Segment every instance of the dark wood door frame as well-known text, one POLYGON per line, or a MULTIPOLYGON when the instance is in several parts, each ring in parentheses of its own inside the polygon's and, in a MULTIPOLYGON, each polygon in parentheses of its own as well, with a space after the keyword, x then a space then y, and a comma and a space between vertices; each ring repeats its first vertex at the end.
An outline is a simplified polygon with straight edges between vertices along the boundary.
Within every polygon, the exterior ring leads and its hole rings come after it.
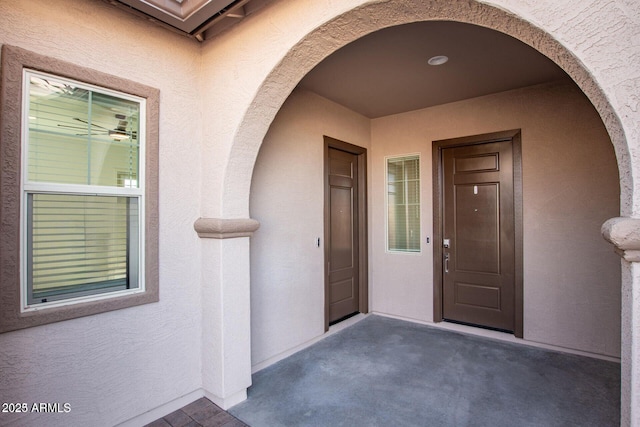
POLYGON ((432 149, 433 183, 433 210, 434 246, 433 250, 434 310, 434 322, 441 322, 443 318, 442 310, 443 294, 443 213, 444 207, 442 149, 453 147, 504 141, 512 141, 513 151, 513 183, 514 189, 515 239, 515 327, 514 336, 523 338, 523 218, 521 137, 520 129, 444 140, 433 141, 432 149))
POLYGON ((358 285, 359 293, 359 312, 368 313, 368 258, 367 193, 367 149, 326 136, 324 136, 324 177, 325 181, 324 188, 324 260, 325 290, 325 331, 329 330, 329 314, 330 296, 328 286, 329 282, 328 273, 329 245, 329 193, 330 189, 328 180, 329 148, 341 150, 357 156, 357 174, 358 184, 356 197, 357 201, 358 258, 359 281, 358 285))

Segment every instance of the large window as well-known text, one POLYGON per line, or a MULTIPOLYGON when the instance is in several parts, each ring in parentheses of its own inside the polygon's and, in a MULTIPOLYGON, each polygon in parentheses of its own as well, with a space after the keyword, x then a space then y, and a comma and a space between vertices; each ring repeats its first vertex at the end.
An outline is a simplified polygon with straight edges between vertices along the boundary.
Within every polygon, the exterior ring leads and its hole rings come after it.
POLYGON ((387 210, 387 247, 388 251, 407 252, 420 252, 420 178, 419 155, 386 158, 387 210))
POLYGON ((144 197, 144 175, 140 166, 144 164, 144 133, 140 128, 144 122, 145 100, 135 97, 29 70, 24 70, 23 154, 22 233, 24 241, 22 282, 26 308, 105 293, 144 290, 142 265, 143 253, 140 243, 143 239, 144 197))
POLYGON ((157 125, 159 93, 156 89, 6 45, 2 49, 2 99, 0 137, 0 216, 2 223, 0 242, 0 304, 3 308, 0 325, 1 332, 158 301, 157 250, 157 125))

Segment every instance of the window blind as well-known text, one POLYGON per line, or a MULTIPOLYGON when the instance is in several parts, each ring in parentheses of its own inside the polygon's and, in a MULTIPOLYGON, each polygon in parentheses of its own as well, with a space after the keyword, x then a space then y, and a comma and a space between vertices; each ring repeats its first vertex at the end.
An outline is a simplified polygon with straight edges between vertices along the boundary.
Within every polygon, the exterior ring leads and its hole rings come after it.
POLYGON ((24 119, 28 129, 26 141, 26 179, 23 185, 24 213, 23 222, 26 252, 24 260, 27 304, 31 305, 119 290, 139 288, 140 265, 142 257, 140 247, 144 186, 141 181, 141 147, 138 136, 142 101, 122 95, 50 75, 27 71, 28 93, 28 117, 24 119))
POLYGON ((416 155, 407 157, 391 158, 387 159, 387 185, 388 189, 387 200, 387 211, 388 251, 420 252, 420 186, 419 159, 416 155))
POLYGON ((128 272, 130 268, 129 254, 131 250, 137 255, 137 239, 130 239, 138 233, 138 198, 103 196, 43 194, 29 194, 28 199, 29 264, 28 269, 29 281, 33 302, 47 302, 71 294, 95 293, 101 290, 127 289, 138 284, 130 280, 128 272))

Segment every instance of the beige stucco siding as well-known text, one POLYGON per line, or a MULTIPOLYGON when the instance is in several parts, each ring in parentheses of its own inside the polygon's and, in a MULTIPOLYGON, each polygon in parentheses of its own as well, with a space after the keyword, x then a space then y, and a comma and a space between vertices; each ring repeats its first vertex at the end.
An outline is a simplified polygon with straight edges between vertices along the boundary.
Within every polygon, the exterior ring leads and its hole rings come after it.
POLYGON ((251 264, 252 360, 254 365, 300 345, 324 333, 324 134, 368 149, 370 138, 370 120, 308 91, 294 91, 282 108, 266 136, 256 163, 252 181, 251 216, 261 222, 260 229, 255 232, 251 243, 251 264), (320 248, 315 245, 317 237, 321 240, 320 248))
POLYGON ((618 173, 612 146, 606 131, 590 103, 573 85, 551 83, 373 120, 371 157, 373 178, 370 189, 372 248, 372 306, 375 311, 426 321, 433 319, 432 265, 432 244, 425 244, 426 236, 432 236, 432 141, 511 129, 522 129, 524 251, 524 339, 618 358, 620 349, 620 282, 619 259, 600 235, 600 227, 605 220, 618 214, 619 198, 618 173), (421 154, 423 250, 419 256, 385 253, 384 220, 384 156, 415 152, 421 154))
POLYGON ((619 259, 599 234, 602 222, 618 213, 619 202, 618 173, 611 141, 592 106, 574 85, 557 82, 377 119, 371 121, 310 92, 294 91, 275 119, 260 150, 252 181, 251 216, 262 223, 252 240, 252 348, 254 365, 307 342, 323 333, 324 317, 323 249, 315 247, 315 237, 323 237, 323 135, 330 135, 369 149, 369 216, 371 311, 427 322, 433 321, 433 268, 432 177, 431 141, 512 129, 522 129, 524 216, 524 339, 536 342, 614 357, 620 355, 620 282, 619 259), (386 251, 385 204, 385 157, 419 153, 421 161, 422 231, 422 253, 391 253, 386 251))
MULTIPOLYGON (((72 412, 63 416, 31 413, 20 425, 114 425, 131 419, 131 425, 145 424, 201 396, 239 399, 250 384, 250 365, 244 359, 257 341, 254 358, 261 359, 321 332, 321 326, 303 323, 291 338, 278 336, 273 347, 259 341, 284 329, 283 322, 271 320, 273 306, 255 310, 267 323, 254 339, 249 330, 252 306, 249 295, 264 277, 250 277, 249 270, 267 273, 276 266, 260 267, 260 260, 251 261, 249 237, 221 240, 199 239, 192 227, 197 218, 245 219, 259 192, 249 197, 254 164, 268 129, 290 126, 271 122, 301 78, 327 55, 364 34, 392 25, 428 19, 450 19, 482 24, 526 41, 564 68, 593 102, 610 135, 620 167, 622 215, 639 216, 640 126, 637 95, 640 91, 640 8, 631 0, 488 0, 484 1, 396 0, 278 0, 201 45, 122 11, 101 0, 0 1, 0 44, 10 44, 160 89, 159 303, 0 334, 0 395, 14 402, 71 402, 72 412)), ((577 133, 558 131, 553 145, 527 123, 541 121, 554 95, 548 92, 535 110, 531 98, 505 99, 514 109, 483 121, 472 119, 460 126, 451 119, 481 102, 498 109, 495 97, 379 120, 369 129, 351 129, 342 119, 361 120, 335 106, 322 108, 326 123, 306 129, 317 137, 335 124, 333 137, 364 145, 370 131, 370 185, 380 185, 383 156, 392 151, 412 152, 430 140, 516 127, 523 128, 525 205, 532 196, 538 201, 525 210, 525 301, 536 309, 525 307, 525 338, 568 345, 614 355, 617 347, 613 308, 621 288, 616 273, 598 262, 614 265, 610 247, 600 246, 592 232, 606 216, 616 216, 614 176, 599 169, 577 173, 558 187, 554 169, 539 175, 533 164, 587 166, 582 141, 600 140, 603 128, 584 128, 597 121, 593 110, 567 117, 577 133), (596 193, 608 211, 592 211, 591 195, 596 193), (582 279, 580 299, 567 303, 582 279), (410 123, 412 130, 400 129, 393 121, 410 123), (578 221, 571 220, 577 210, 588 214, 578 221), (577 258, 574 251, 585 251, 586 258, 577 258), (542 272, 541 265, 556 266, 542 272)), ((640 426, 640 333, 637 319, 640 306, 638 264, 622 263, 622 423, 640 426)), ((386 261, 382 271, 372 262, 372 309, 428 320, 430 304, 428 249, 423 249, 422 264, 394 295, 384 286, 390 272, 402 266, 386 261)), ((298 230, 300 255, 311 269, 305 277, 317 287, 318 249, 313 247, 318 221, 315 215, 312 228, 298 230)), ((381 214, 371 210, 371 258, 381 257, 381 214)), ((302 298, 286 274, 276 271, 285 292, 282 300, 302 298)), ((592 156, 611 158, 611 151, 589 142, 592 156)), ((312 123, 308 110, 295 112, 285 109, 282 114, 312 123)), ((422 154, 424 180, 428 183, 429 150, 422 154)), ((423 215, 423 233, 429 232, 429 209, 423 215)), ((309 308, 310 318, 316 323, 320 308, 309 308)), ((549 117, 549 125, 561 129, 558 117, 549 117)), ((372 194, 371 206, 380 206, 380 195, 372 194)), ((422 185, 425 204, 429 199, 429 185, 422 185)), ((286 313, 288 321, 301 314, 295 311, 286 313)), ((20 415, 12 414, 0 420, 15 421, 20 415)), ((264 218, 265 231, 275 227, 264 218)))
MULTIPOLYGON (((201 303, 199 239, 193 230, 193 219, 199 217, 201 129, 199 115, 194 109, 199 92, 199 46, 193 42, 120 11, 105 2, 85 0, 0 2, 0 44, 9 44, 160 89, 160 226, 159 271, 160 302, 8 333, 0 334, 0 394, 2 401, 23 402, 68 402, 72 406, 70 414, 23 414, 19 425, 115 425, 193 393, 202 386, 201 365, 201 303)), ((0 424, 8 423, 22 414, 1 414, 0 424)))

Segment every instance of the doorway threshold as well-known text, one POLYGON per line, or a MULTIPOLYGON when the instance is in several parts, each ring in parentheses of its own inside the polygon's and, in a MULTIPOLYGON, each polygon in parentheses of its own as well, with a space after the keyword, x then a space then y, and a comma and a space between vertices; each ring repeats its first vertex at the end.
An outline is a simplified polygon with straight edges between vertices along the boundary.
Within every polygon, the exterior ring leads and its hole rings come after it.
POLYGON ((511 333, 507 333, 494 330, 481 328, 447 321, 437 322, 433 322, 425 321, 377 312, 372 312, 372 314, 411 322, 426 325, 445 330, 471 335, 528 346, 565 353, 573 354, 612 362, 620 363, 620 358, 602 354, 584 351, 548 344, 538 342, 516 337, 511 333))
POLYGON ((333 321, 329 323, 329 327, 345 321, 361 313, 357 312, 352 313, 333 321))
POLYGON ((322 336, 322 338, 326 338, 328 336, 348 327, 364 319, 368 314, 359 313, 355 313, 355 314, 345 318, 344 319, 330 325, 329 331, 322 336))
POLYGON ((514 335, 514 331, 491 327, 487 326, 460 321, 448 319, 443 319, 443 322, 447 322, 449 323, 461 325, 475 328, 488 330, 507 334, 514 335))

